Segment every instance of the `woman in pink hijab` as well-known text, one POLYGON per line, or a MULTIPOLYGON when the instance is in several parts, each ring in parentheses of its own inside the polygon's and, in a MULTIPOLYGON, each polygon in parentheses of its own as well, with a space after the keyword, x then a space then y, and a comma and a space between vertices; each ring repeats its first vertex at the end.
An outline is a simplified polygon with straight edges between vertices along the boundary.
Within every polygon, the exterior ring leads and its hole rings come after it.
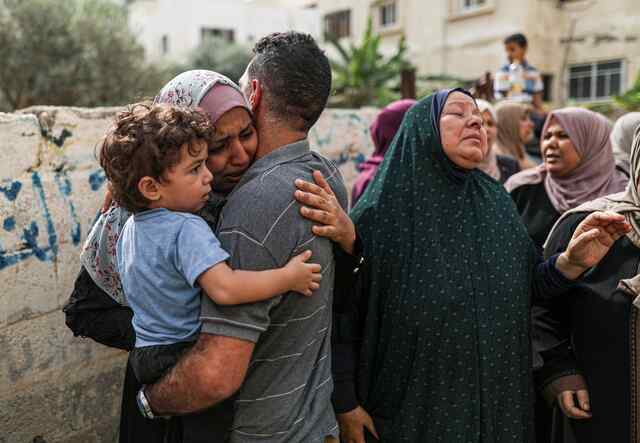
MULTIPOLYGON (((212 71, 192 70, 180 74, 166 84, 155 98, 154 102, 186 107, 198 107, 208 115, 216 127, 216 132, 209 144, 208 169, 214 173, 213 189, 210 199, 200 216, 214 226, 225 195, 229 193, 253 161, 257 147, 258 139, 249 105, 239 87, 227 77, 212 71)), ((81 254, 82 269, 76 281, 74 291, 65 307, 66 323, 76 335, 89 337, 102 344, 121 349, 130 350, 135 340, 135 333, 131 325, 132 312, 127 303, 116 269, 115 247, 120 231, 130 215, 123 207, 111 206, 94 224, 81 254)), ((212 410, 168 420, 148 420, 139 412, 136 395, 141 387, 128 361, 123 385, 119 437, 120 443, 140 442, 165 443, 204 441, 217 433, 223 435, 229 425, 229 417, 212 410)))
POLYGON ((563 213, 585 202, 610 194, 622 191, 626 186, 627 178, 621 171, 617 170, 610 140, 611 125, 607 119, 600 114, 581 108, 570 107, 554 111, 549 114, 543 128, 541 139, 541 152, 543 163, 535 168, 523 171, 511 177, 505 185, 514 200, 531 237, 538 247, 542 247, 552 227, 563 213))
MULTIPOLYGON (((610 139, 611 125, 603 115, 581 108, 564 108, 552 112, 548 115, 542 131, 540 146, 543 163, 537 167, 514 174, 505 184, 513 199, 530 236, 541 251, 549 234, 555 224, 564 213, 584 203, 606 195, 622 191, 626 186, 627 178, 616 166, 610 139)), ((546 333, 556 315, 556 308, 534 310, 534 348, 542 355, 557 345, 552 334, 546 333)), ((540 393, 535 400, 536 443, 550 443, 552 434, 552 411, 540 393)), ((539 380, 538 376, 536 389, 540 392, 547 387, 547 380, 539 380)))
POLYGON ((358 166, 360 173, 353 187, 351 204, 353 207, 368 185, 374 178, 378 168, 382 162, 385 154, 391 143, 400 125, 405 114, 417 101, 409 99, 404 99, 392 103, 382 109, 373 122, 370 127, 370 132, 375 148, 371 157, 358 166))

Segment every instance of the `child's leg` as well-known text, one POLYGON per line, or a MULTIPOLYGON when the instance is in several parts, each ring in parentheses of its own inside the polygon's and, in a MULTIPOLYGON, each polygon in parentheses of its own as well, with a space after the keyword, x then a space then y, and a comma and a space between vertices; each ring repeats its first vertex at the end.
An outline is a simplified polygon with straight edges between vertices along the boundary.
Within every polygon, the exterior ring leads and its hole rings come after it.
POLYGON ((161 345, 136 348, 131 351, 130 358, 131 364, 137 379, 144 385, 153 383, 163 376, 166 372, 176 364, 183 352, 190 348, 194 342, 181 342, 168 345, 161 345))

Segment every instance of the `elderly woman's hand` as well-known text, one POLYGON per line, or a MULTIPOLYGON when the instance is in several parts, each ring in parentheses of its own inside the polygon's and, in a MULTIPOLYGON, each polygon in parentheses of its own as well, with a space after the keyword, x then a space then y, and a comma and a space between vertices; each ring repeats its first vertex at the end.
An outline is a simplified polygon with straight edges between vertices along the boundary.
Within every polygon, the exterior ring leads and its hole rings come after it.
POLYGON ((344 443, 366 443, 365 433, 365 429, 372 434, 375 438, 379 440, 379 436, 378 435, 371 417, 362 407, 359 406, 351 411, 340 414, 335 414, 339 423, 340 433, 340 441, 344 443))
POLYGON ((557 395, 557 401, 559 406, 562 411, 568 418, 580 420, 588 419, 592 417, 590 410, 589 397, 588 390, 584 389, 578 390, 566 390, 557 395))
POLYGON ((565 252, 560 255, 555 266, 569 279, 574 280, 587 270, 599 263, 601 259, 605 256, 616 241, 632 230, 623 215, 609 212, 594 212, 587 217, 579 224, 574 233, 565 252))
POLYGON ((546 400, 555 402, 566 416, 573 419, 587 419, 591 418, 591 411, 588 387, 584 376, 580 374, 570 374, 559 377, 545 387, 543 394, 546 400))
POLYGON ((295 193, 295 198, 303 205, 300 210, 302 216, 319 224, 312 227, 314 234, 328 238, 339 245, 348 253, 352 254, 356 237, 354 224, 341 206, 331 188, 319 171, 314 171, 313 176, 315 184, 299 179, 294 182, 298 189, 295 193))

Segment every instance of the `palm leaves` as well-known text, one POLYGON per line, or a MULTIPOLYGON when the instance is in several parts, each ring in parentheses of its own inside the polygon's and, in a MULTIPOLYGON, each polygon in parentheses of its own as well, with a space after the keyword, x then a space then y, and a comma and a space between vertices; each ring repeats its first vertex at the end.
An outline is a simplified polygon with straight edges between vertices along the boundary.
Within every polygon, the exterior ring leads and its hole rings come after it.
POLYGON ((369 19, 362 43, 358 46, 352 43, 346 49, 335 37, 328 35, 327 40, 336 48, 341 60, 330 60, 333 72, 333 86, 336 94, 333 100, 334 104, 354 108, 365 106, 382 106, 398 97, 391 87, 394 80, 398 84, 401 71, 410 66, 405 57, 407 48, 404 37, 401 37, 395 54, 387 59, 379 51, 381 36, 373 33, 371 17, 369 19))

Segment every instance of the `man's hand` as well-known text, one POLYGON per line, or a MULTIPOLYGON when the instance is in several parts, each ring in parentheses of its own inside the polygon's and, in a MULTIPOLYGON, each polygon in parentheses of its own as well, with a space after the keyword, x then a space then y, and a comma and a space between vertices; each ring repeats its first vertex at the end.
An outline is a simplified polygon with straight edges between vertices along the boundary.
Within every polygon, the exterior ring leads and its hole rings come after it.
POLYGON ((319 171, 314 171, 313 176, 315 184, 299 179, 294 182, 299 190, 294 194, 299 203, 307 206, 301 207, 300 211, 303 217, 320 224, 312 227, 314 235, 325 237, 340 245, 343 250, 348 253, 353 253, 354 244, 356 236, 354 224, 346 212, 342 208, 330 186, 319 171))
POLYGON ((590 410, 589 397, 589 393, 585 388, 580 390, 574 391, 569 390, 564 391, 558 395, 557 400, 560 407, 564 414, 569 418, 581 420, 588 419, 592 417, 590 410), (578 402, 577 406, 574 398, 574 392, 577 398, 578 402))
POLYGON ((570 280, 574 280, 587 270, 599 263, 602 258, 607 254, 613 244, 620 238, 630 232, 631 228, 623 215, 609 212, 594 212, 582 221, 576 229, 565 252, 560 255, 556 263, 557 269, 570 280))
POLYGON ((376 439, 380 440, 371 417, 362 407, 359 406, 351 411, 341 414, 335 414, 339 423, 340 433, 340 441, 343 443, 366 443, 365 436, 365 427, 376 439))

